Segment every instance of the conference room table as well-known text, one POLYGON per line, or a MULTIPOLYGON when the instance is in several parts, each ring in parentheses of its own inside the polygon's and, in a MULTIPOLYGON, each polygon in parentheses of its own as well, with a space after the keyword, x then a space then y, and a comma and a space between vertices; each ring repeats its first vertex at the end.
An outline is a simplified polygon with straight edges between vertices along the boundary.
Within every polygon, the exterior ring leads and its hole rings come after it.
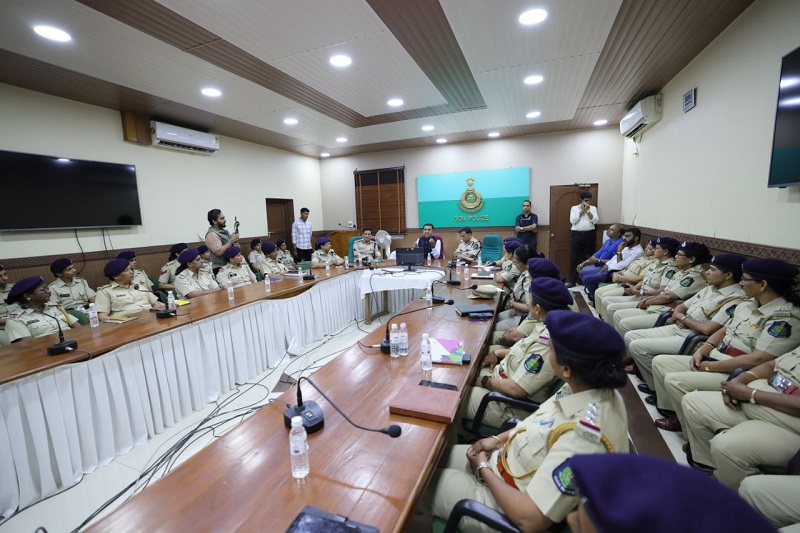
MULTIPOLYGON (((422 378, 455 385, 461 398, 478 368, 477 356, 490 331, 492 322, 473 322, 457 314, 453 305, 431 305, 420 299, 412 301, 403 311, 417 310, 396 320, 406 322, 409 333, 409 356, 393 358, 370 346, 379 344, 386 331, 381 326, 313 374, 312 379, 354 422, 374 429, 396 424, 402 428, 402 434, 394 439, 384 434, 364 431, 352 426, 309 385, 300 380, 304 400, 317 401, 325 415, 324 428, 309 435, 310 474, 304 481, 295 480, 291 474, 287 428, 283 425, 286 406, 296 404, 296 386, 265 406, 235 428, 91 527, 90 531, 285 531, 305 505, 312 505, 332 513, 378 528, 381 532, 400 531, 406 527, 448 441, 451 424, 389 413, 390 402, 408 387, 415 388, 422 378), (423 374, 419 359, 421 335, 427 332, 431 337, 463 340, 466 353, 475 354, 469 365, 436 365, 433 370, 423 374)), ((471 304, 468 293, 448 286, 438 292, 460 304, 471 304)))

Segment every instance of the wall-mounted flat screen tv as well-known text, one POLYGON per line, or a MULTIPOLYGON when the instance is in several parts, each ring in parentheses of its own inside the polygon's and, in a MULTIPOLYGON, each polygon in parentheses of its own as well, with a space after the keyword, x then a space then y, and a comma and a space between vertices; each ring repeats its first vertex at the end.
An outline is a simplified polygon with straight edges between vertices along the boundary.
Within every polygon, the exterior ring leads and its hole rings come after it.
POLYGON ((768 187, 800 186, 800 47, 790 53, 783 56, 774 133, 772 155, 768 187))
POLYGON ((139 226, 142 224, 135 166, 130 164, 110 163, 14 152, 0 150, 0 195, 3 215, 0 219, 0 231, 42 230, 139 226))

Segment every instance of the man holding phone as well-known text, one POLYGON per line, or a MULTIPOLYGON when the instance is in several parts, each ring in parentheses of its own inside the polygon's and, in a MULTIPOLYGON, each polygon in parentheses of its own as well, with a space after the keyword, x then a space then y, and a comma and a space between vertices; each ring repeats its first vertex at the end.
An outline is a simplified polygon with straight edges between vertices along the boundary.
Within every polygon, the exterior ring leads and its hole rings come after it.
POLYGON ((581 202, 570 209, 571 232, 570 253, 570 275, 568 287, 575 287, 578 276, 577 266, 593 253, 596 235, 595 227, 599 220, 597 208, 591 204, 592 195, 589 191, 580 193, 581 202))

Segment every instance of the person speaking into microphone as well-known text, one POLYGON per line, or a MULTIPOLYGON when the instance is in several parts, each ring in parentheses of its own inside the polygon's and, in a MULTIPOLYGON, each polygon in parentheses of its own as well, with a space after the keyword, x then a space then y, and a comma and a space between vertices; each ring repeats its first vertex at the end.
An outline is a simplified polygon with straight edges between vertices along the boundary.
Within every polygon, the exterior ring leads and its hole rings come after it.
POLYGON ((50 302, 51 292, 41 276, 33 276, 24 279, 14 284, 5 301, 8 305, 18 303, 23 310, 6 321, 6 332, 11 343, 27 337, 42 337, 53 334, 59 334, 59 322, 62 329, 80 327, 77 318, 70 315, 61 307, 50 302))
POLYGON ((122 258, 117 258, 106 264, 104 268, 104 274, 111 282, 110 284, 99 288, 96 297, 96 306, 98 313, 98 317, 101 321, 116 316, 125 316, 151 309, 161 310, 165 308, 164 304, 158 301, 156 295, 142 287, 133 284, 134 274, 130 266, 130 260, 122 258))

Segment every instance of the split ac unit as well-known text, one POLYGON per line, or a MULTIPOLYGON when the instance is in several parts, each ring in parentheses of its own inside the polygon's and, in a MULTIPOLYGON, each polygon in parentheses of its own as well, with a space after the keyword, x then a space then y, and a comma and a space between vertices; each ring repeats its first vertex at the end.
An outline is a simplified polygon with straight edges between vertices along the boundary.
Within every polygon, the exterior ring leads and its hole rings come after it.
POLYGON ((198 154, 209 155, 219 151, 219 141, 218 136, 151 120, 150 124, 151 128, 152 144, 154 146, 163 148, 190 152, 198 154))
POLYGON ((620 122, 620 131, 623 136, 630 138, 640 135, 648 128, 660 120, 662 116, 663 100, 663 96, 660 92, 659 94, 650 96, 640 101, 624 116, 620 122))

